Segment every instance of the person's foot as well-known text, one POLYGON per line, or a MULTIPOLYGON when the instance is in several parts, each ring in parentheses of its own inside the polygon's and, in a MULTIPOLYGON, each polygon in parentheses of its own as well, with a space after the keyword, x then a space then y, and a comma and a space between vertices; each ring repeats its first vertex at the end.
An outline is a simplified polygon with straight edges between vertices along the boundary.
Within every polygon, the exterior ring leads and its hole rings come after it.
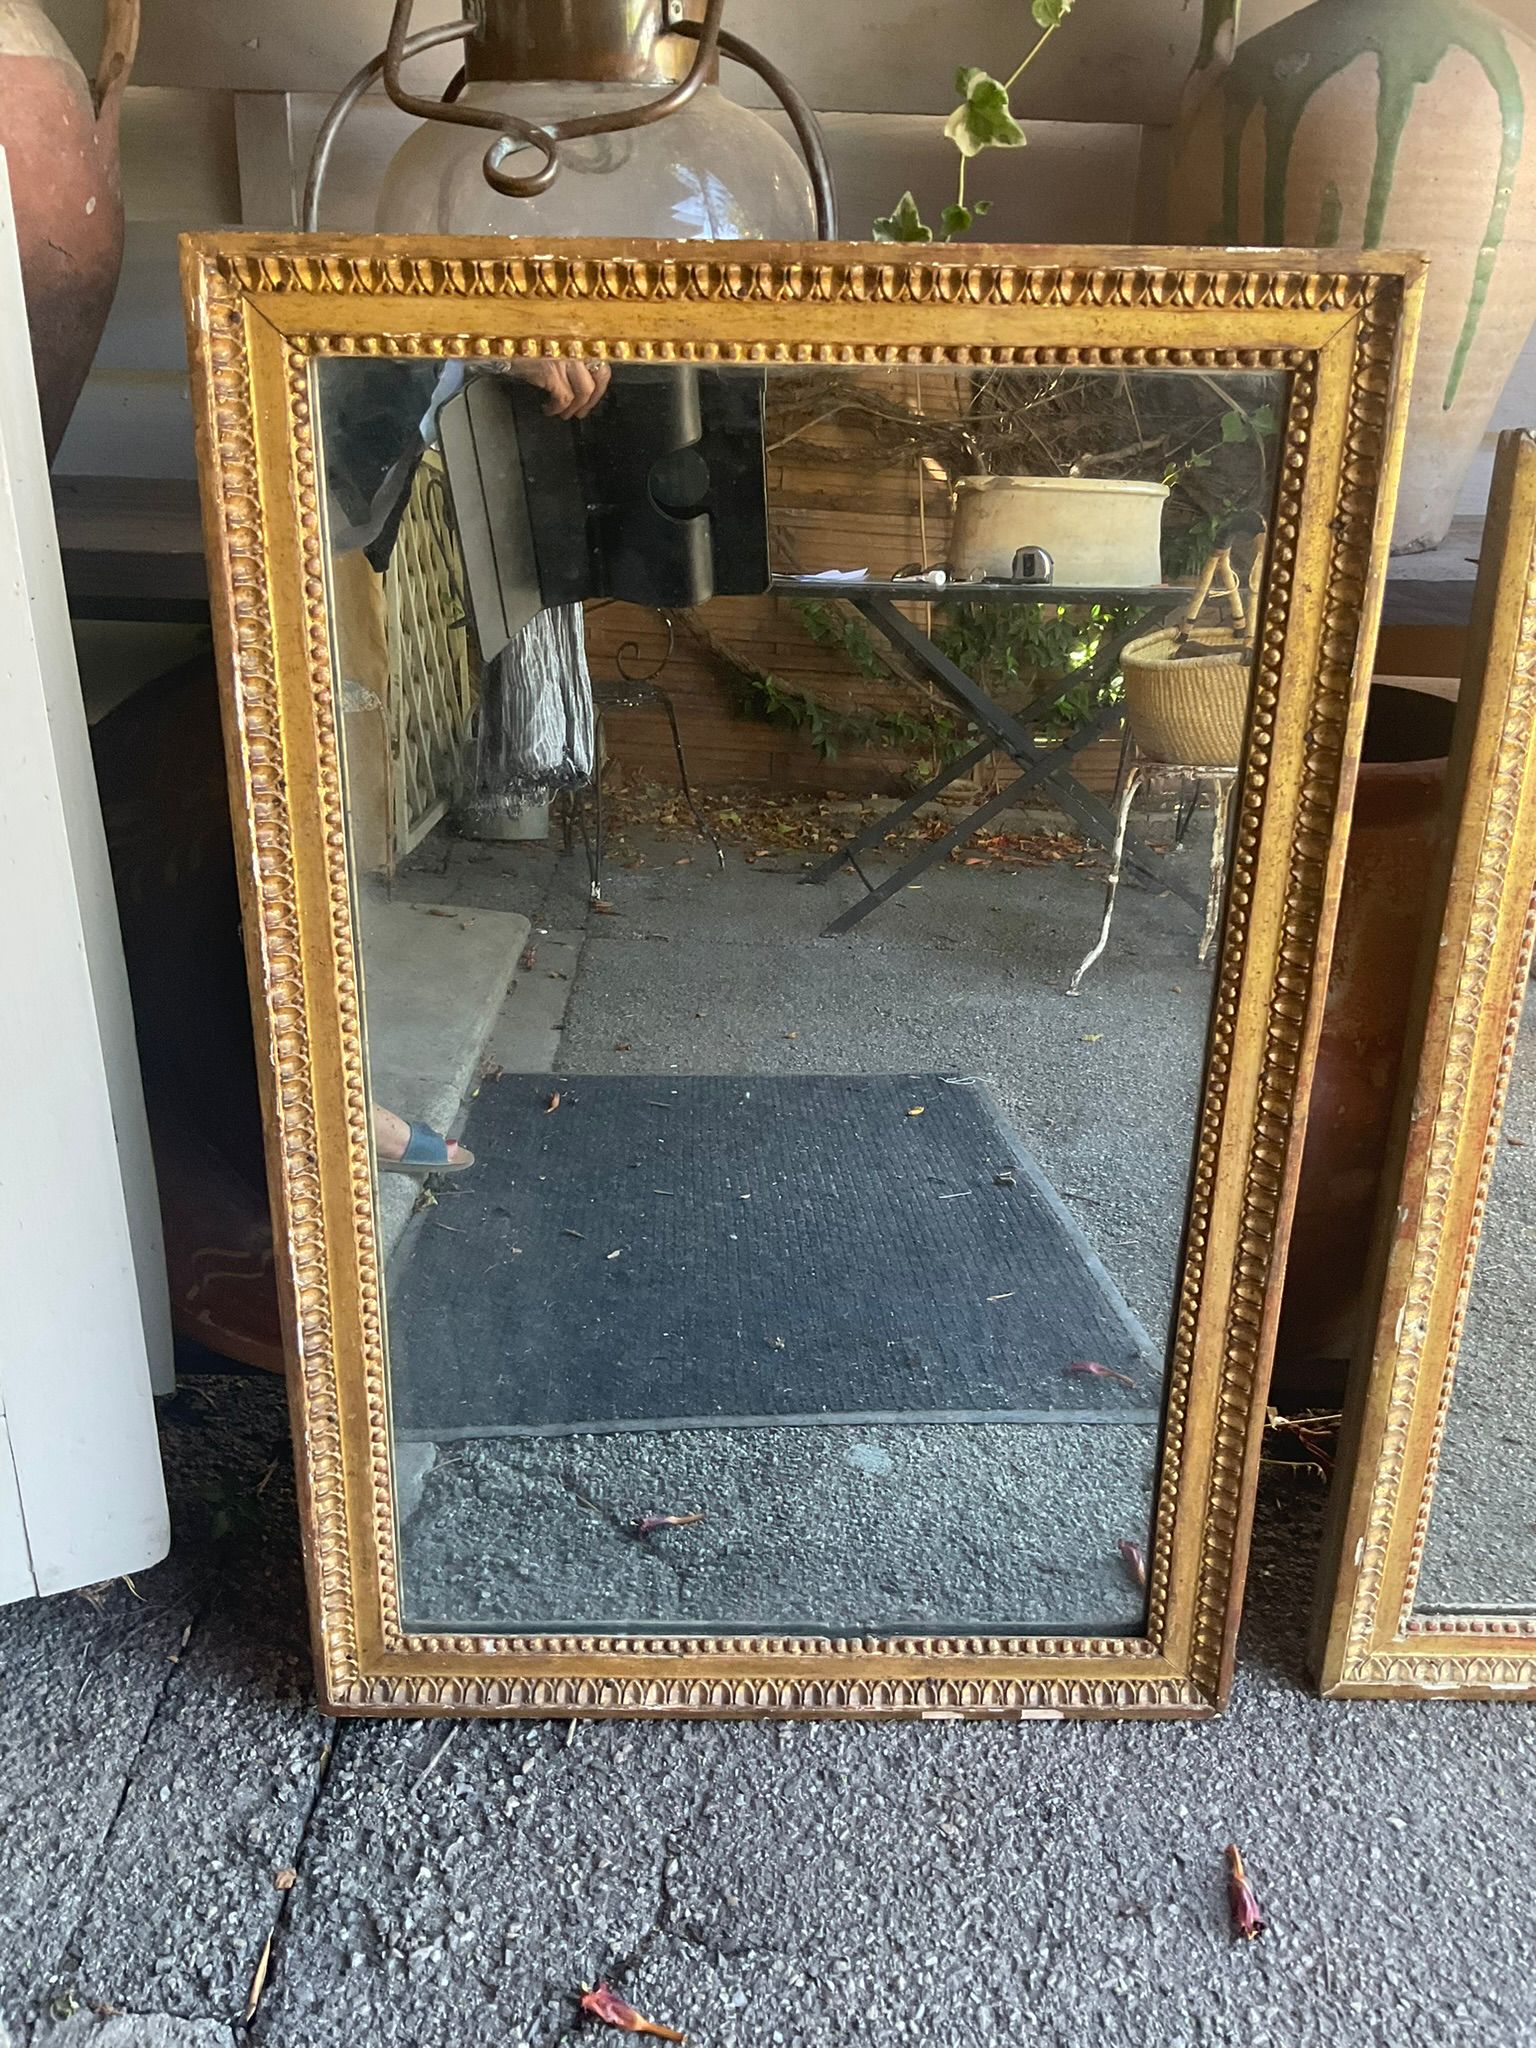
POLYGON ((460 1172, 474 1164, 474 1154, 455 1140, 447 1139, 427 1125, 411 1123, 386 1107, 375 1105, 372 1114, 375 1151, 380 1170, 405 1173, 421 1177, 431 1174, 460 1172))

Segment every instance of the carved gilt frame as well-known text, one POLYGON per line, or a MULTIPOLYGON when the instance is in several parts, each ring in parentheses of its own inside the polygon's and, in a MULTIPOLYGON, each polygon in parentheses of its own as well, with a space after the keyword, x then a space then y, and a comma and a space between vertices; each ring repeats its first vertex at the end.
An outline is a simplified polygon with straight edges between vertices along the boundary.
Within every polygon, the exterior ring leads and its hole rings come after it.
POLYGON ((1363 718, 1423 279, 1419 259, 1249 252, 972 247, 912 254, 877 245, 532 244, 528 242, 204 234, 183 243, 209 560, 262 1080, 317 1667, 323 1702, 336 1713, 968 1716, 1203 1715, 1221 1704, 1229 1680, 1280 1274, 1363 718), (444 357, 543 353, 709 361, 1083 365, 1278 370, 1289 378, 1247 765, 1237 806, 1228 913, 1217 976, 1173 1343, 1143 1636, 854 1639, 408 1636, 399 1620, 384 1347, 312 413, 312 365, 328 353, 444 357))
POLYGON ((1419 1615, 1413 1611, 1436 1480, 1536 931, 1536 435, 1511 431, 1500 438, 1447 785, 1447 816, 1456 820, 1430 900, 1372 1272, 1370 1323, 1352 1372, 1320 1589, 1314 1660, 1324 1692, 1334 1697, 1536 1697, 1536 1585, 1530 1615, 1419 1615))

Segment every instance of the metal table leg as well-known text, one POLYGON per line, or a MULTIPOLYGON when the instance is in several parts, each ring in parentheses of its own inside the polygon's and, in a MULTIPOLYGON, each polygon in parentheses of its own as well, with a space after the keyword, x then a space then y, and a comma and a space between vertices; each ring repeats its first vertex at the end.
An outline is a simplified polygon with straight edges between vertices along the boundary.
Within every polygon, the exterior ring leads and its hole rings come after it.
MULTIPOLYGON (((975 681, 946 656, 885 597, 848 594, 848 601, 898 650, 919 666, 958 707, 1022 767, 1039 767, 1038 779, 1061 809, 1086 836, 1107 851, 1120 834, 1115 815, 1066 771, 1065 762, 1076 748, 1068 745, 1046 751, 1037 745, 1026 721, 1046 711, 1062 692, 1059 685, 1016 717, 997 705, 975 681)), ((1154 855, 1127 829, 1123 842, 1123 864, 1145 882, 1177 895, 1192 908, 1203 911, 1203 903, 1185 885, 1167 875, 1154 855)), ((1145 627, 1145 618, 1103 639, 1084 678, 1102 687, 1107 683, 1125 645, 1145 627)))
POLYGON ((997 742, 989 735, 965 754, 952 761, 909 799, 865 826, 802 879, 808 884, 823 884, 861 852, 871 850, 892 831, 915 815, 917 811, 997 750, 997 742))
MULTIPOLYGON (((976 809, 939 840, 925 844, 909 860, 878 885, 866 884, 867 894, 824 928, 823 936, 837 936, 849 930, 890 897, 912 884, 913 879, 943 859, 950 850, 966 842, 982 824, 1017 802, 1027 791, 1045 779, 1052 765, 1050 758, 1037 756, 1021 776, 976 809)), ((1103 709, 1097 719, 1074 734, 1061 749, 1067 756, 1090 743, 1117 714, 1111 705, 1103 709)))

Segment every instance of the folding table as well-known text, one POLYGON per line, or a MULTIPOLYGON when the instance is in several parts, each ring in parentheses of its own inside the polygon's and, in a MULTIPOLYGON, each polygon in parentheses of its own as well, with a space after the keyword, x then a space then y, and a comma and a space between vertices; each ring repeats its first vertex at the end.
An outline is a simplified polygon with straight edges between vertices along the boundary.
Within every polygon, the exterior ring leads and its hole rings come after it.
MULTIPOLYGON (((982 736, 902 804, 865 826, 805 877, 808 883, 820 884, 851 864, 868 893, 824 928, 827 936, 844 933, 1034 787, 1047 792, 1084 836, 1107 849, 1116 841, 1114 812, 1070 774, 1072 757, 1121 721, 1121 708, 1106 695, 1126 645, 1191 595, 1178 586, 1072 586, 989 579, 935 585, 915 579, 836 578, 785 574, 771 580, 775 595, 839 599, 852 605, 910 665, 928 678, 982 736), (1009 712, 940 649, 925 631, 897 607, 902 604, 950 605, 981 602, 1057 606, 1128 603, 1138 607, 1134 622, 1103 634, 1090 662, 1057 678, 1020 712, 1009 712), (1005 753, 1024 771, 939 839, 922 846, 906 863, 877 884, 866 876, 858 860, 920 809, 998 750, 1005 753), (1066 689, 1087 683, 1096 709, 1061 743, 1038 745, 1037 732, 1066 689)), ((1197 909, 1201 907, 1189 889, 1169 876, 1142 842, 1128 834, 1124 848, 1125 867, 1153 885, 1170 891, 1197 909)))

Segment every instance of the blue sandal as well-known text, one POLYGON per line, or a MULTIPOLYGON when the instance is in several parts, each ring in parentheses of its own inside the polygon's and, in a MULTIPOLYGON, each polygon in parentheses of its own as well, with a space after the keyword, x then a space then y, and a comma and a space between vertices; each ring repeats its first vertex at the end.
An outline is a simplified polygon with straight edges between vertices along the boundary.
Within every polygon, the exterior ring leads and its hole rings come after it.
POLYGON ((408 1125, 409 1135, 403 1154, 397 1158, 378 1158, 380 1172, 396 1172, 423 1178, 430 1175, 451 1174, 464 1171, 475 1163, 475 1155, 455 1140, 450 1155, 449 1141, 429 1126, 413 1122, 408 1125))

